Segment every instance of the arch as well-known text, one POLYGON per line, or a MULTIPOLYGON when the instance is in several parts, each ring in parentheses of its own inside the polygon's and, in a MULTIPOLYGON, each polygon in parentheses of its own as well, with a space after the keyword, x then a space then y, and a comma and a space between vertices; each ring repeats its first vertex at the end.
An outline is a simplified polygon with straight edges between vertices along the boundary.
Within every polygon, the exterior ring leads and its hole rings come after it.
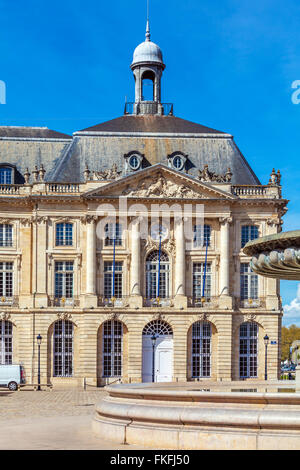
POLYGON ((156 76, 153 70, 145 70, 142 75, 141 79, 142 95, 142 101, 155 101, 155 86, 156 76))
POLYGON ((210 378, 216 380, 217 378, 217 374, 218 334, 216 326, 210 321, 204 319, 202 320, 197 320, 190 324, 187 335, 187 374, 188 380, 193 380, 201 378, 210 378))
POLYGON ((51 377, 74 377, 76 373, 78 352, 78 343, 77 339, 78 329, 75 323, 69 319, 58 319, 51 324, 48 329, 48 349, 47 372, 47 377, 49 381, 51 377))
POLYGON ((12 364, 13 360, 13 328, 14 326, 12 322, 8 320, 0 320, 0 364, 12 364))
POLYGON ((151 335, 152 336, 153 334, 160 335, 166 335, 171 336, 173 335, 173 331, 171 325, 165 321, 157 319, 158 320, 153 320, 146 324, 144 328, 143 329, 142 334, 143 336, 147 335, 151 335))
POLYGON ((258 346, 259 326, 256 322, 252 321, 247 321, 240 324, 239 329, 239 378, 243 379, 248 378, 258 378, 258 346))
POLYGON ((97 336, 97 382, 98 386, 108 383, 113 378, 119 378, 126 382, 128 379, 128 329, 125 323, 121 320, 117 318, 112 318, 102 322, 98 329, 97 336))
POLYGON ((173 380, 173 330, 169 323, 163 320, 155 319, 146 324, 142 332, 142 382, 168 382, 173 380))
MULTIPOLYGON (((158 262, 159 260, 159 251, 157 250, 153 250, 147 255, 146 262, 158 262)), ((161 251, 161 262, 169 262, 169 258, 168 254, 164 251, 161 251)))

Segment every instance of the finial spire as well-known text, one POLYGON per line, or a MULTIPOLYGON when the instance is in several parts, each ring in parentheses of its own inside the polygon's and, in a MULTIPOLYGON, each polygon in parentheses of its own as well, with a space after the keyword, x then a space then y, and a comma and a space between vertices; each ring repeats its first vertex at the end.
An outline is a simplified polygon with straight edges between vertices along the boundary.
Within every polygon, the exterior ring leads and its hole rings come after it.
POLYGON ((150 41, 150 31, 149 14, 149 0, 147 0, 147 15, 146 32, 146 41, 150 41))

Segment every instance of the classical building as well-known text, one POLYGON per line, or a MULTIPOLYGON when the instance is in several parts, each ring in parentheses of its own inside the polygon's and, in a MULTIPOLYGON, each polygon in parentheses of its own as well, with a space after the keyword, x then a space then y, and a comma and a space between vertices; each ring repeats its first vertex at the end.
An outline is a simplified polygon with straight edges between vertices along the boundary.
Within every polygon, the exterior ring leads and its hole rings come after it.
POLYGON ((160 48, 150 40, 150 32, 147 26, 146 40, 136 48, 131 66, 135 81, 135 103, 126 103, 124 116, 68 135, 37 127, 0 127, 0 363, 23 362, 28 382, 37 382, 38 359, 36 336, 41 335, 41 382, 80 384, 84 378, 91 383, 101 385, 121 379, 125 382, 155 381, 235 380, 251 378, 263 379, 265 370, 265 350, 263 338, 267 334, 271 341, 268 351, 268 378, 278 379, 280 358, 281 305, 278 280, 260 277, 250 270, 250 258, 243 253, 243 247, 252 238, 279 233, 287 201, 281 198, 280 172, 273 171, 268 184, 262 185, 240 151, 231 135, 173 116, 173 105, 161 102, 161 82, 165 66, 160 48), (169 210, 170 220, 164 219, 169 210))

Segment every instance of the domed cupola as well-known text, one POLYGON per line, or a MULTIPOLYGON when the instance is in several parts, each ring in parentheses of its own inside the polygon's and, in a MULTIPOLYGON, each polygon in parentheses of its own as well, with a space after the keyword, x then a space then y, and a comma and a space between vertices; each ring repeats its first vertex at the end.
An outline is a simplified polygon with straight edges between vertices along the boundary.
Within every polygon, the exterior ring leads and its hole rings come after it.
POLYGON ((148 19, 146 29, 146 40, 136 48, 133 55, 133 61, 131 65, 131 68, 135 77, 135 95, 134 114, 157 114, 161 115, 164 111, 161 102, 161 81, 162 73, 165 68, 165 64, 163 62, 163 56, 160 47, 150 40, 150 32, 149 21, 148 19), (152 90, 151 97, 145 97, 145 81, 151 84, 152 90))

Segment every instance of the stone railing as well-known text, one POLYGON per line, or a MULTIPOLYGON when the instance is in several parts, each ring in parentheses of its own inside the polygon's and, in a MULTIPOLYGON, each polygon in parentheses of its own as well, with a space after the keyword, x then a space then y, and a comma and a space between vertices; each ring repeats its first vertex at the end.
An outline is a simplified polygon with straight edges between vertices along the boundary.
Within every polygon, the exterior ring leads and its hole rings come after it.
POLYGON ((214 309, 219 307, 219 297, 212 297, 208 298, 202 297, 188 297, 188 307, 214 309))
POLYGON ((265 185, 233 185, 231 188, 231 193, 239 197, 246 198, 277 198, 281 197, 280 188, 279 186, 265 185))
POLYGON ((50 307, 71 307, 69 308, 75 307, 79 307, 80 303, 79 297, 74 297, 70 298, 62 297, 49 296, 49 303, 48 303, 50 307))
POLYGON ((130 306, 129 305, 129 296, 121 296, 123 297, 108 298, 102 297, 98 297, 98 306, 101 307, 123 308, 130 306))
POLYGON ((173 307, 174 305, 173 299, 171 298, 156 298, 152 299, 144 298, 143 305, 146 307, 173 307))
POLYGON ((46 186, 46 192, 49 193, 55 193, 53 194, 62 193, 80 193, 80 184, 74 183, 47 183, 46 186))
POLYGON ((264 298, 259 298, 257 299, 237 299, 237 303, 240 308, 248 308, 246 309, 253 308, 265 308, 266 306, 266 302, 264 298))
POLYGON ((0 307, 8 306, 11 307, 18 307, 19 305, 19 297, 17 296, 7 297, 4 296, 0 297, 0 307))
POLYGON ((20 189, 22 186, 23 185, 18 185, 10 184, 12 185, 6 184, 1 184, 0 187, 0 194, 18 195, 20 194, 20 189))

